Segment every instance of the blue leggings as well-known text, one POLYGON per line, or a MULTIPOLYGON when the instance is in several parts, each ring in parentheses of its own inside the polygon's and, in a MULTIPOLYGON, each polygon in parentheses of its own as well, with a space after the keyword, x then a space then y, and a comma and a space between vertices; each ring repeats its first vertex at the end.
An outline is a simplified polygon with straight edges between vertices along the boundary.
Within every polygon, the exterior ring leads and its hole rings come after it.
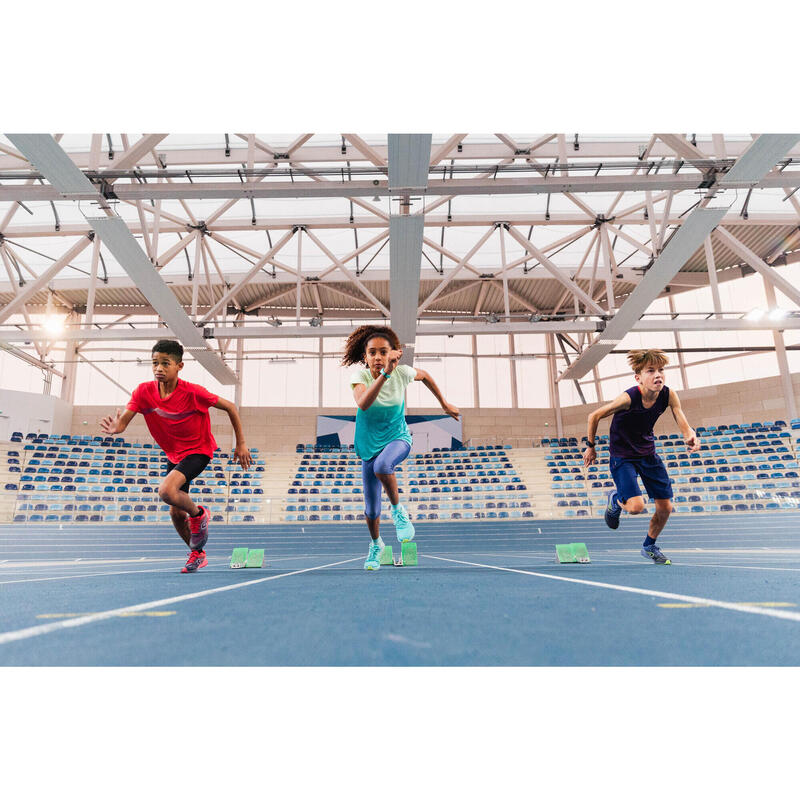
POLYGON ((379 518, 381 511, 381 493, 382 485, 376 474, 393 474, 397 465, 408 457, 410 450, 410 444, 402 440, 393 440, 379 454, 366 461, 362 461, 362 468, 363 490, 366 516, 371 519, 379 518))

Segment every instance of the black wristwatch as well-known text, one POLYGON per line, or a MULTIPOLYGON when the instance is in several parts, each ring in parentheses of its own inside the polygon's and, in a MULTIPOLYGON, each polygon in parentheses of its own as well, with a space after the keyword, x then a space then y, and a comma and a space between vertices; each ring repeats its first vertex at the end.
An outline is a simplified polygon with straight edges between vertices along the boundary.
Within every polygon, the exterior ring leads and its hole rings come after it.
POLYGON ((585 443, 589 448, 595 448, 595 443, 590 441, 587 437, 583 436, 581 441, 585 443))

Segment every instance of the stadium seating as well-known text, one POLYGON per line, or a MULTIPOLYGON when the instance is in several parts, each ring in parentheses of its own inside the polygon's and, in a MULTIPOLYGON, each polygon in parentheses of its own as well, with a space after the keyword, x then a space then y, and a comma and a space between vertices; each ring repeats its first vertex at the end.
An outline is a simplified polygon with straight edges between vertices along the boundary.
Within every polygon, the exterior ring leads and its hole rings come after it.
MULTIPOLYGON (((800 425, 798 421, 794 442, 784 420, 771 422, 754 422, 749 424, 697 427, 702 449, 697 453, 689 453, 678 433, 656 435, 656 448, 669 472, 675 494, 673 501, 676 512, 710 513, 743 510, 744 503, 737 504, 725 501, 742 500, 742 492, 758 493, 762 508, 797 509, 800 505, 800 496, 778 498, 778 491, 800 488, 797 454, 800 425), (691 486, 693 491, 687 499, 685 492, 691 486)), ((553 494, 564 493, 590 502, 592 516, 602 516, 606 503, 606 493, 613 485, 608 472, 608 435, 597 437, 597 462, 583 473, 582 449, 576 437, 543 439, 547 468, 553 494)), ((554 516, 567 516, 565 507, 556 504, 554 516)))
MULTIPOLYGON (((168 522, 168 507, 157 498, 158 487, 166 467, 166 459, 161 451, 151 444, 136 444, 112 437, 22 435, 16 432, 5 456, 7 467, 20 473, 20 483, 6 483, 6 493, 15 493, 13 520, 17 522, 85 522, 144 523, 150 521, 168 522), (81 515, 57 514, 61 495, 70 500, 70 511, 79 508, 81 515), (41 515, 45 508, 53 513, 41 515)), ((246 473, 225 453, 218 450, 210 467, 193 483, 194 495, 220 521, 226 522, 233 484, 247 484, 247 495, 236 499, 236 510, 254 518, 262 513, 263 497, 248 484, 257 484, 266 464, 253 447, 254 464, 246 473)))
MULTIPOLYGON (((491 443, 411 455, 396 471, 401 497, 413 519, 467 521, 494 519, 603 516, 607 491, 613 487, 608 470, 608 436, 598 436, 598 462, 584 470, 578 437, 544 438, 541 447, 518 449, 491 443)), ((10 444, 0 446, 0 520, 18 523, 90 523, 169 524, 168 509, 156 495, 165 467, 165 457, 152 443, 138 444, 110 437, 26 435, 15 433, 10 444)), ((722 513, 800 509, 800 468, 796 455, 800 446, 800 420, 700 427, 701 452, 689 454, 679 434, 657 435, 656 446, 669 471, 675 493, 674 504, 677 513, 722 513)), ((265 483, 266 460, 254 449, 255 465, 245 473, 225 453, 217 452, 211 465, 193 484, 194 497, 209 508, 214 523, 357 521, 363 519, 361 463, 352 448, 299 444, 292 455, 269 454, 270 462, 284 457, 282 470, 265 483)), ((384 498, 383 514, 389 516, 388 501, 384 498)))

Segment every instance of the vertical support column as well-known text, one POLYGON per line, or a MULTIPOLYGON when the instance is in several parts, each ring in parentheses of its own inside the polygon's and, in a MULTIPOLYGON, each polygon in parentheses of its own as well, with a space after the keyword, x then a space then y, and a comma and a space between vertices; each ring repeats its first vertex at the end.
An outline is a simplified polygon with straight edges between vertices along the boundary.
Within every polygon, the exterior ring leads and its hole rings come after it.
POLYGON ((296 323, 299 327, 301 320, 302 273, 302 237, 303 229, 299 227, 297 238, 297 272, 296 295, 296 323))
MULTIPOLYGON (((62 380, 60 398, 69 404, 74 404, 75 394, 75 388, 77 369, 77 340, 67 340, 65 343, 65 351, 63 369, 64 377, 62 380)), ((66 318, 67 326, 76 325, 80 323, 80 315, 72 311, 66 318)))
POLYGON ((600 379, 598 368, 595 366, 593 369, 593 376, 595 385, 597 400, 599 402, 604 402, 603 397, 601 380, 600 379))
POLYGON ((195 242, 194 261, 192 273, 192 291, 191 314, 192 318, 197 318, 197 311, 199 295, 199 287, 200 279, 199 272, 202 248, 202 233, 198 230, 195 234, 195 242))
MULTIPOLYGON (((677 354, 679 367, 682 381, 683 389, 685 390, 689 388, 687 375, 683 353, 681 352, 682 344, 680 333, 676 330, 674 334, 675 345, 679 352, 677 354)), ((668 297, 668 301, 670 312, 675 313, 675 308, 674 299, 670 294, 668 297)))
POLYGON ((602 242, 606 272, 605 278, 607 306, 610 312, 615 311, 615 301, 613 284, 613 280, 616 270, 616 266, 607 229, 605 223, 601 226, 600 233, 600 237, 602 242))
POLYGON ((548 381, 551 406, 555 412, 556 420, 557 435, 560 439, 563 435, 563 426, 560 402, 560 395, 557 380, 557 370, 555 352, 555 338, 553 333, 546 334, 548 354, 548 381))
POLYGON ((98 266, 101 242, 98 236, 93 235, 93 244, 90 279, 84 320, 87 326, 91 325, 93 321, 96 290, 98 266))
POLYGON ((709 280, 709 284, 711 289, 713 306, 716 315, 719 319, 721 312, 721 307, 719 294, 718 281, 711 239, 710 235, 704 241, 704 249, 709 280))
MULTIPOLYGON (((797 408, 791 375, 788 363, 783 332, 779 330, 773 330, 773 337, 778 365, 781 378, 784 398, 790 419, 797 418, 797 408)), ((770 308, 776 308, 776 300, 774 286, 764 278, 764 285, 767 301, 770 308)))
POLYGON ((418 314, 424 217, 415 215, 392 215, 390 219, 390 286, 391 326, 397 334, 404 351, 400 363, 412 366, 416 347, 416 333, 418 314))
POLYGON ((508 334, 510 358, 510 380, 512 407, 514 409, 519 408, 518 399, 517 368, 517 362, 515 358, 515 349, 514 334, 508 334))
POLYGON ((320 337, 318 341, 318 406, 321 411, 323 407, 323 376, 324 372, 323 367, 323 358, 324 350, 322 337, 320 337))
POLYGON ((480 408, 479 376, 478 371, 477 346, 477 336, 473 334, 471 338, 472 342, 472 361, 473 383, 473 404, 476 409, 480 408))
POLYGON ((505 224, 500 224, 500 239, 501 261, 503 284, 505 322, 510 324, 510 308, 507 267, 505 241, 504 235, 506 228, 505 224))
MULTIPOLYGON (((236 339, 236 352, 235 369, 238 379, 235 385, 235 393, 234 402, 241 415, 241 408, 243 396, 243 367, 244 339, 240 337, 236 339)), ((241 312, 237 316, 233 326, 237 327, 241 327, 244 316, 241 312)), ((235 446, 235 432, 231 434, 232 450, 235 446)))

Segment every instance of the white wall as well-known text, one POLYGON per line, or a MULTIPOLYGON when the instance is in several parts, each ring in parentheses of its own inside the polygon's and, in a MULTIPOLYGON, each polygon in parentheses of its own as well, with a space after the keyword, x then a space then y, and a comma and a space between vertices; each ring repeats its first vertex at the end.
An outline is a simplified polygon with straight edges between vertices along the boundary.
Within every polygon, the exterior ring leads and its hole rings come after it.
POLYGON ((19 431, 24 433, 70 434, 72 425, 72 405, 52 396, 4 389, 0 389, 0 440, 8 440, 12 432, 19 431))

